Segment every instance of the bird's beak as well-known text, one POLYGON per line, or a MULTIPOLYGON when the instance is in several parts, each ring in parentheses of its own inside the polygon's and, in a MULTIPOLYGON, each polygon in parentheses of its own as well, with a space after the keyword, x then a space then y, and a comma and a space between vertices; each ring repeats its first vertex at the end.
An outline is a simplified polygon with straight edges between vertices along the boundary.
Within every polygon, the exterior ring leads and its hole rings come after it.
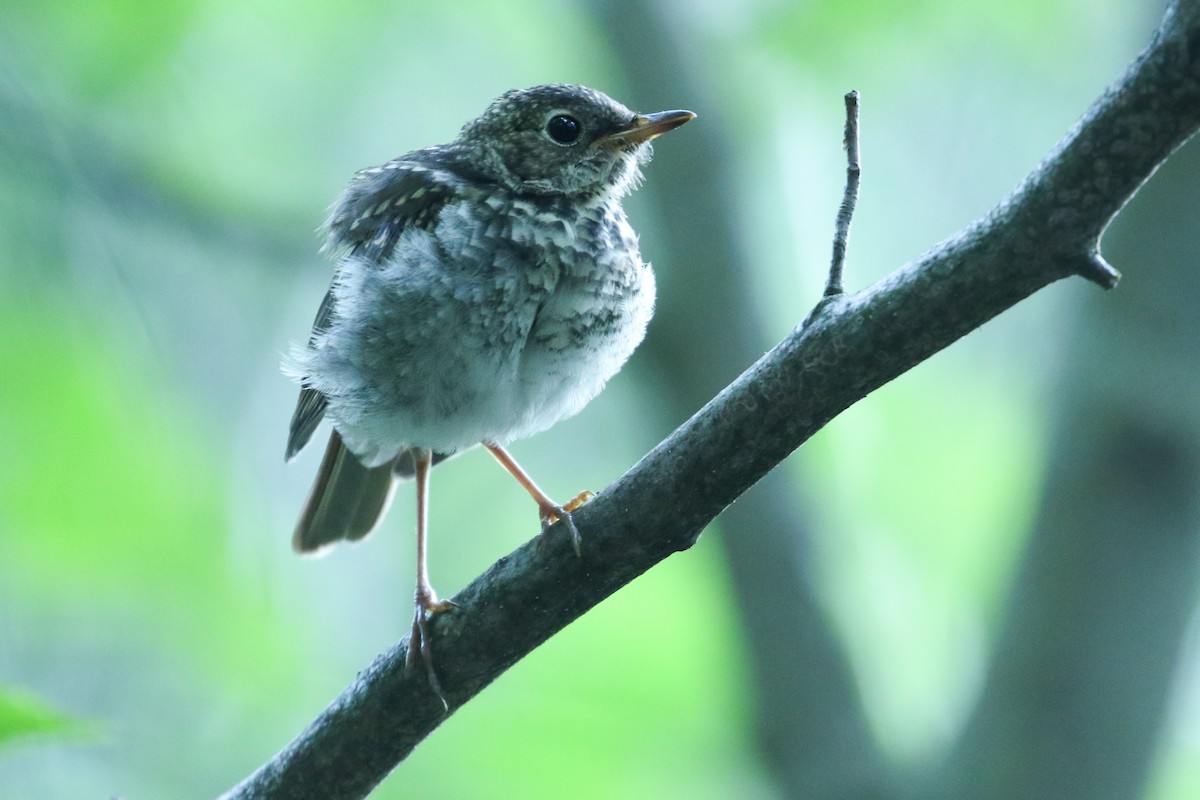
POLYGON ((695 118, 697 114, 684 110, 670 110, 647 115, 636 115, 626 127, 599 139, 597 143, 606 143, 635 145, 647 142, 660 135, 676 128, 695 118))

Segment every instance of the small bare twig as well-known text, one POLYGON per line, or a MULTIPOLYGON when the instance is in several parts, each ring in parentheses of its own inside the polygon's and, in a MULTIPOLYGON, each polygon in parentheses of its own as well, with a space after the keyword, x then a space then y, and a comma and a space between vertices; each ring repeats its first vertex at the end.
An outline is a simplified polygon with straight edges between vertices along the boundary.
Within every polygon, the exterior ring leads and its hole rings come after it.
POLYGON ((836 217, 835 234, 829 275, 824 294, 825 298, 843 294, 843 271, 849 231, 858 196, 861 172, 859 154, 858 122, 859 110, 858 95, 857 91, 851 91, 845 95, 846 119, 843 145, 847 155, 847 175, 843 198, 836 217))

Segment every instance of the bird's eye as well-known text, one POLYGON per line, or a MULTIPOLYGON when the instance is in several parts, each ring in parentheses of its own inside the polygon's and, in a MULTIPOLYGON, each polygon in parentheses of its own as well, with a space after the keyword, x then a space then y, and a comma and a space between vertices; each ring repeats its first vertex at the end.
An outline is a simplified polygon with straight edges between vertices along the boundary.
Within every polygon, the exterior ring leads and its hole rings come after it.
POLYGON ((568 145, 577 141, 581 133, 582 127, 579 121, 571 116, 563 114, 557 114, 547 122, 546 133, 552 140, 560 144, 568 145))

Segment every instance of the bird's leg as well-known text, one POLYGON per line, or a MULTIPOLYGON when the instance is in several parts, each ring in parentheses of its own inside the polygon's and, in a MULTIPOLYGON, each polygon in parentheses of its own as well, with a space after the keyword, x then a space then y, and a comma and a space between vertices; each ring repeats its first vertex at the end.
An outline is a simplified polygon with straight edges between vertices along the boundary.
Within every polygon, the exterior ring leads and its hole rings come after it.
POLYGON ((595 496, 592 492, 586 490, 564 505, 557 504, 544 492, 522 468, 505 448, 497 444, 484 442, 483 444, 503 467, 513 476, 530 495, 538 505, 543 535, 552 524, 560 519, 564 522, 571 537, 572 545, 578 557, 580 553, 581 537, 571 513, 595 496))
POLYGON ((413 448, 417 494, 417 578, 414 598, 415 612, 406 663, 410 667, 414 664, 418 653, 426 668, 431 687, 446 707, 446 703, 433 666, 432 647, 426 623, 433 614, 448 611, 456 606, 453 602, 439 599, 428 578, 426 547, 427 543, 428 515, 429 473, 433 454, 427 449, 413 448))

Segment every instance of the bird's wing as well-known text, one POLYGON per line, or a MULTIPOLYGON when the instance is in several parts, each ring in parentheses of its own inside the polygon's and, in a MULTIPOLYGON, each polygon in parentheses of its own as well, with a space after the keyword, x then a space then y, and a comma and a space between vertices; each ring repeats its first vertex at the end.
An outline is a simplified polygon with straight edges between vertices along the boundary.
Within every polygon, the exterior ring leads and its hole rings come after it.
POLYGON ((326 249, 359 257, 371 262, 381 263, 390 257, 403 231, 412 227, 432 229, 442 208, 461 191, 464 182, 455 172, 441 167, 438 150, 431 148, 358 173, 336 203, 325 225, 327 236, 326 249))
MULTIPOLYGON (((439 152, 428 152, 424 161, 408 156, 358 173, 336 203, 324 227, 327 238, 325 249, 337 255, 357 258, 369 263, 381 264, 389 259, 403 231, 411 227, 430 229, 436 223, 439 212, 461 187, 463 181, 451 171, 439 168, 439 152)), ((327 398, 316 389, 304 385, 301 390, 291 423, 285 457, 290 460, 305 446, 323 417, 327 404, 327 398)), ((335 313, 334 280, 318 311, 309 340, 309 347, 329 328, 335 313)))

